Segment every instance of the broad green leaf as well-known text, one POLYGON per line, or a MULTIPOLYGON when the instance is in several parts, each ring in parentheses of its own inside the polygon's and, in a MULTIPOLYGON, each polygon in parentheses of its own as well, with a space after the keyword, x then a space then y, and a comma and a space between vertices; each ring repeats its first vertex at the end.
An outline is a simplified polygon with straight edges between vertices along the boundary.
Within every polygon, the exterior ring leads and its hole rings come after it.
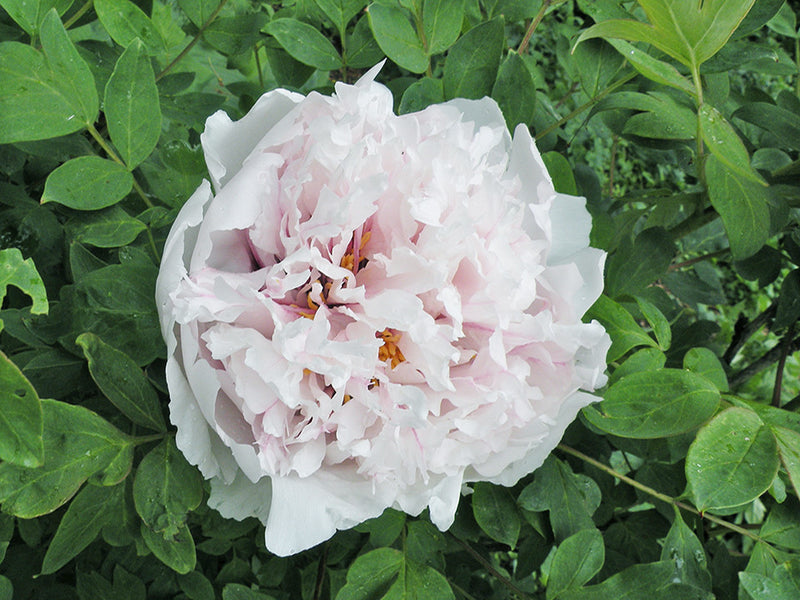
POLYGON ((50 9, 55 8, 59 15, 63 15, 69 8, 72 4, 74 0, 0 0, 0 5, 8 14, 15 21, 32 37, 36 37, 39 32, 39 27, 50 9))
POLYGON ((90 373, 99 388, 112 404, 133 422, 156 431, 166 431, 166 426, 156 392, 135 362, 125 354, 107 344, 99 337, 91 333, 85 333, 76 338, 76 344, 81 347, 87 359, 90 373))
POLYGON ((387 592, 393 580, 400 571, 404 562, 403 554, 399 551, 391 548, 379 548, 357 557, 348 570, 347 575, 347 583, 338 593, 335 600, 361 600, 367 598, 383 598, 387 592))
POLYGON ((216 18, 204 32, 204 39, 215 48, 227 56, 233 56, 252 52, 257 42, 263 37, 260 32, 269 20, 265 12, 254 12, 216 18))
POLYGON ((675 517, 668 534, 662 544, 661 560, 674 560, 676 564, 676 577, 683 583, 694 586, 707 591, 711 591, 711 576, 708 570, 707 558, 701 542, 683 520, 680 512, 675 506, 675 517))
POLYGON ((69 229, 72 233, 74 240, 89 245, 101 248, 114 248, 124 246, 134 241, 138 235, 146 229, 146 225, 130 215, 117 205, 88 214, 82 215, 70 223, 69 229))
POLYGON ((428 55, 438 54, 443 52, 455 43, 460 33, 464 16, 464 0, 424 0, 422 18, 423 29, 427 43, 426 48, 428 55))
POLYGON ((697 132, 696 116, 692 110, 676 102, 667 94, 651 92, 650 97, 656 100, 648 112, 636 114, 627 119, 622 131, 625 134, 655 139, 676 140, 693 139, 697 132))
POLYGON ((556 191, 563 194, 578 195, 577 186, 573 172, 569 162, 561 153, 555 151, 543 152, 541 157, 551 178, 556 191))
POLYGON ((104 110, 111 139, 128 168, 132 170, 148 157, 155 147, 161 134, 161 114, 158 92, 150 59, 142 42, 135 38, 120 57, 105 88, 104 110))
POLYGON ((612 341, 612 345, 608 353, 607 360, 611 362, 621 357, 634 347, 641 346, 657 346, 656 341, 644 331, 629 312, 621 305, 602 294, 588 312, 587 316, 598 320, 606 329, 612 341))
POLYGON ((0 351, 0 459, 9 463, 23 467, 36 467, 42 464, 44 459, 42 408, 36 391, 15 364, 0 351))
POLYGON ((211 16, 220 4, 220 0, 178 0, 178 5, 195 26, 199 27, 205 23, 211 16))
POLYGON ((671 344, 672 334, 669 322, 660 310, 653 304, 643 298, 637 297, 636 300, 640 310, 652 328, 660 349, 664 351, 668 350, 671 344))
POLYGON ((675 67, 668 63, 655 58, 649 54, 627 42, 617 39, 609 39, 608 42, 621 54, 625 57, 634 69, 652 81, 673 87, 694 96, 697 94, 693 84, 683 76, 675 67))
POLYGON ((422 73, 428 68, 429 58, 422 43, 410 23, 408 14, 400 8, 383 4, 373 3, 368 8, 369 23, 376 41, 387 57, 398 65, 414 73, 422 73))
POLYGON ((274 600, 273 597, 256 591, 245 585, 234 583, 229 583, 224 586, 222 593, 222 600, 274 600))
MULTIPOLYGON (((61 308, 66 310, 71 320, 70 331, 59 339, 68 346, 83 332, 95 333, 108 344, 128 355, 140 366, 148 365, 155 357, 163 355, 163 342, 160 337, 160 328, 154 299, 157 270, 153 267, 138 267, 127 265, 112 265, 88 273, 73 286, 65 286, 61 292, 61 308)), ((81 350, 75 346, 75 350, 79 355, 81 350)))
POLYGON ((385 597, 389 599, 428 600, 432 598, 444 600, 456 600, 453 592, 446 578, 438 571, 428 566, 419 564, 407 558, 397 578, 385 597))
POLYGON ((15 530, 15 519, 12 515, 0 514, 0 563, 2 563, 6 555, 6 552, 9 546, 15 530))
POLYGON ((698 600, 708 598, 706 594, 694 587, 679 583, 675 576, 676 561, 670 560, 633 565, 613 575, 599 584, 585 587, 581 589, 569 590, 559 596, 558 600, 698 600))
POLYGON ((535 472, 533 482, 523 489, 517 500, 518 505, 524 509, 537 512, 548 510, 551 524, 556 541, 560 543, 581 530, 595 528, 591 516, 600 504, 601 498, 600 491, 596 483, 590 477, 574 474, 568 464, 557 459, 551 454, 535 472))
POLYGON ((44 557, 41 573, 46 574, 54 573, 85 549, 98 535, 105 524, 116 517, 108 508, 117 506, 111 498, 124 493, 124 483, 113 487, 85 486, 75 497, 64 514, 44 557))
POLYGON ((778 330, 788 327, 800 318, 800 269, 794 269, 785 277, 781 287, 777 308, 774 321, 772 325, 772 330, 778 330))
MULTIPOLYGON (((207 577, 200 572, 195 570, 185 574, 176 576, 176 579, 181 590, 190 600, 215 600, 216 598, 214 587, 207 577)), ((227 587, 223 589, 223 597, 226 595, 224 591, 227 587)))
POLYGON ((786 108, 765 102, 752 102, 742 106, 733 113, 732 118, 737 118, 753 124, 775 135, 780 142, 782 147, 787 147, 796 150, 800 150, 800 116, 786 108))
POLYGON ((606 392, 600 404, 586 407, 583 414, 593 425, 609 433, 622 437, 640 439, 652 439, 673 436, 695 429, 713 416, 719 404, 720 398, 719 392, 713 384, 704 378, 684 370, 666 368, 657 371, 633 373, 617 381, 606 392))
POLYGON ((726 373, 719 359, 714 352, 707 348, 699 347, 690 349, 684 356, 683 361, 683 367, 696 374, 702 376, 713 383, 722 393, 728 391, 728 383, 726 373))
MULTIPOLYGON (((692 5, 686 20, 694 20, 693 12, 700 8, 700 21, 695 23, 696 39, 693 44, 693 48, 698 65, 703 63, 720 50, 740 25, 756 0, 706 0, 700 5, 692 5)), ((673 3, 675 10, 675 14, 681 14, 680 3, 673 3)))
POLYGON ((376 547, 386 547, 391 545, 400 535, 406 523, 406 514, 388 507, 381 516, 368 520, 356 527, 357 531, 370 534, 370 542, 376 547))
POLYGON ((577 68, 578 76, 584 92, 590 98, 594 98, 597 94, 605 89, 621 67, 626 57, 622 57, 612 46, 602 40, 590 40, 575 48, 572 57, 572 61, 577 68))
POLYGON ((503 114, 509 131, 513 132, 518 124, 528 124, 532 122, 536 103, 536 90, 532 76, 524 61, 519 55, 512 51, 501 64, 491 92, 491 97, 496 100, 503 114))
POLYGON ((611 19, 596 24, 583 32, 576 41, 575 46, 586 40, 597 38, 601 38, 610 42, 613 39, 620 39, 632 42, 642 42, 650 44, 684 64, 689 64, 689 60, 682 43, 673 39, 669 36, 659 35, 658 31, 652 26, 642 22, 629 19, 611 19))
MULTIPOLYGON (((32 301, 30 312, 37 315, 47 314, 49 309, 45 286, 31 258, 24 259, 21 251, 17 248, 7 248, 0 251, 0 306, 7 293, 8 286, 14 286, 30 297, 32 301)), ((0 318, 0 332, 3 328, 3 322, 0 318)))
POLYGON ((121 200, 131 191, 133 184, 133 177, 124 167, 112 161, 95 156, 84 156, 70 160, 51 172, 46 181, 41 203, 55 202, 77 210, 96 210, 113 205, 121 200))
POLYGON ((346 27, 350 20, 358 14, 367 4, 367 0, 313 0, 317 5, 333 23, 341 36, 344 36, 346 27))
POLYGON ((779 426, 773 426, 772 429, 777 441, 780 455, 781 461, 788 475, 796 494, 800 497, 800 433, 794 430, 779 426))
POLYGON ((502 18, 496 18, 473 28, 463 35, 449 51, 445 63, 443 79, 445 98, 451 99, 460 97, 474 99, 481 98, 490 94, 496 78, 503 48, 504 26, 502 18))
POLYGON ((369 17, 365 14, 357 23, 351 34, 347 34, 347 52, 344 58, 347 66, 354 68, 368 68, 373 66, 379 62, 384 58, 384 54, 380 47, 373 36, 369 23, 369 17))
POLYGON ((440 103, 444 101, 442 84, 441 80, 427 77, 423 77, 410 85, 404 92, 400 102, 398 113, 405 114, 420 111, 432 104, 440 103))
POLYGON ((146 545, 161 562, 180 574, 186 574, 193 570, 196 564, 196 550, 192 535, 187 525, 182 525, 176 535, 169 540, 165 539, 161 534, 153 531, 143 523, 141 526, 140 531, 146 545))
POLYGON ((609 259, 606 278, 606 293, 613 298, 628 294, 633 295, 640 291, 666 273, 675 253, 675 246, 670 236, 663 228, 655 227, 646 229, 637 235, 632 243, 628 240, 619 246, 609 259))
POLYGON ((778 449, 774 435, 755 413, 745 408, 733 407, 722 412, 701 429, 689 449, 686 460, 686 476, 695 506, 704 511, 739 506, 752 501, 768 489, 777 473, 779 464, 778 449))
POLYGON ((581 587, 600 571, 605 559, 605 548, 602 536, 599 530, 595 528, 580 530, 566 539, 560 544, 552 558, 546 592, 546 600, 553 600, 566 590, 581 587))
POLYGON ((759 175, 751 168, 749 155, 743 143, 730 124, 716 109, 707 104, 703 104, 698 111, 698 116, 702 138, 713 155, 731 171, 739 176, 758 183, 765 184, 759 175))
POLYGON ((710 200, 714 208, 721 216, 734 258, 740 260, 749 257, 761 249, 769 236, 770 218, 766 188, 760 184, 742 176, 730 169, 713 154, 706 159, 705 170, 710 200))
POLYGON ((4 575, 0 575, 0 600, 13 600, 14 591, 12 582, 6 577, 4 575))
POLYGON ((96 484, 107 486, 119 483, 129 473, 133 455, 133 443, 131 439, 100 417, 86 408, 52 400, 42 400, 44 431, 44 464, 36 468, 26 468, 6 463, 0 464, 0 499, 4 511, 22 518, 33 518, 53 511, 72 497, 87 479, 96 484))
POLYGON ((146 525, 153 531, 168 539, 177 534, 185 523, 188 512, 198 507, 203 497, 202 477, 197 469, 188 463, 181 452, 177 449, 173 438, 167 438, 147 454, 137 468, 133 489, 133 494, 136 510, 146 525))
POLYGON ((508 545, 513 549, 516 545, 520 531, 521 521, 513 498, 507 488, 486 482, 479 482, 474 485, 474 492, 472 498, 472 507, 475 520, 487 535, 497 541, 508 545))
POLYGON ((340 68, 342 64, 341 57, 329 40, 322 35, 317 29, 306 23, 291 18, 278 18, 269 23, 266 30, 271 35, 276 38, 283 48, 293 57, 302 63, 307 64, 321 70, 331 70, 340 68))
MULTIPOLYGON (((800 595, 800 586, 796 577, 789 573, 790 563, 785 563, 778 566, 773 573, 771 578, 758 573, 742 572, 738 574, 740 584, 752 600, 796 600, 800 595)), ((798 569, 795 563, 794 570, 798 569)))
POLYGON ((800 550, 800 507, 797 499, 788 499, 782 504, 777 504, 771 507, 768 515, 759 532, 759 537, 772 544, 780 547, 797 551, 800 550))
POLYGON ((0 42, 0 144, 52 138, 65 135, 85 128, 87 124, 94 123, 98 116, 99 102, 92 73, 71 42, 55 10, 51 10, 42 22, 41 31, 42 53, 32 47, 15 42, 0 42))
POLYGON ((137 6, 129 0, 94 0, 94 9, 101 23, 113 40, 122 47, 128 48, 133 41, 138 38, 144 45, 150 54, 155 54, 165 51, 165 43, 161 35, 155 27, 149 17, 137 6))
POLYGON ((663 368, 666 362, 666 358, 665 354, 656 348, 644 348, 634 353, 624 360, 621 365, 614 370, 609 379, 609 385, 622 378, 633 373, 647 371, 655 371, 663 368))

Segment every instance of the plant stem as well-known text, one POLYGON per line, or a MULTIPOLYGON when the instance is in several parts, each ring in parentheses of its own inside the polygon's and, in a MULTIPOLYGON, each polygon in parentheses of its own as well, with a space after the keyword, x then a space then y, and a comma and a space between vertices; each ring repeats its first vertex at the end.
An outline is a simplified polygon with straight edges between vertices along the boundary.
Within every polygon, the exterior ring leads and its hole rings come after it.
MULTIPOLYGON (((86 123, 87 129, 92 137, 113 161, 127 168, 124 162, 111 147, 99 132, 95 129, 94 125, 90 123, 86 123)), ((152 208, 154 206, 132 174, 133 182, 133 187, 144 203, 148 208, 152 208)))
POLYGON ((199 40, 204 32, 216 18, 228 0, 221 0, 217 7, 200 27, 197 33, 184 49, 159 73, 156 75, 155 80, 158 81, 168 73, 178 62, 184 58, 199 40))
POLYGON ((714 220, 718 216, 716 212, 713 208, 709 207, 702 212, 691 216, 680 223, 669 231, 674 241, 676 241, 685 236, 693 232, 714 220))
POLYGON ((264 87, 263 75, 261 61, 259 55, 260 45, 257 44, 254 48, 254 57, 258 73, 259 86, 262 91, 264 87))
POLYGON ((173 434, 170 432, 164 432, 162 433, 154 434, 143 436, 138 436, 133 439, 135 445, 139 445, 155 441, 159 441, 173 434))
POLYGON ((638 72, 634 72, 613 84, 582 105, 575 109, 566 116, 537 134, 534 139, 538 140, 551 133, 576 116, 592 106, 607 95, 630 81, 638 75, 638 72))
POLYGON ((733 337, 729 346, 723 355, 723 360, 726 364, 730 365, 738 352, 750 337, 774 317, 777 309, 777 301, 774 301, 769 307, 751 321, 748 322, 741 319, 735 324, 733 337))
POLYGON ((675 506, 728 529, 757 541, 767 543, 761 537, 742 527, 731 523, 713 515, 701 512, 692 506, 684 503, 671 496, 661 493, 622 474, 610 467, 565 444, 558 444, 558 449, 579 459, 595 467, 617 479, 651 496, 668 504, 675 506))
POLYGON ((489 572, 512 592, 524 600, 530 600, 530 596, 516 586, 513 582, 500 572, 484 557, 470 546, 466 541, 454 536, 453 536, 467 552, 489 572))
POLYGON ((686 267, 691 266, 697 263, 714 258, 728 254, 730 252, 730 248, 725 248, 720 250, 706 254, 678 263, 669 266, 668 271, 674 271, 686 267))
POLYGON ((553 0, 543 0, 542 5, 540 9, 531 22, 517 50, 517 54, 521 55, 526 51, 533 33, 540 23, 545 15, 553 0))
POLYGON ((767 368, 780 359, 782 352, 792 353, 800 349, 800 336, 789 342, 788 349, 781 344, 778 344, 748 366, 738 371, 729 378, 730 387, 734 389, 745 382, 756 374, 767 368))
POLYGON ((84 15, 93 5, 93 0, 87 0, 64 24, 64 28, 68 29, 84 15))
POLYGON ((448 580, 449 585, 457 592, 461 595, 467 600, 477 600, 465 590, 456 584, 448 580))
POLYGON ((699 66, 693 64, 692 69, 692 75, 697 97, 697 120, 696 143, 696 171, 698 181, 705 187, 705 171, 704 173, 705 164, 704 145, 702 137, 702 123, 700 115, 700 110, 704 104, 703 95, 702 82, 699 71, 699 66))

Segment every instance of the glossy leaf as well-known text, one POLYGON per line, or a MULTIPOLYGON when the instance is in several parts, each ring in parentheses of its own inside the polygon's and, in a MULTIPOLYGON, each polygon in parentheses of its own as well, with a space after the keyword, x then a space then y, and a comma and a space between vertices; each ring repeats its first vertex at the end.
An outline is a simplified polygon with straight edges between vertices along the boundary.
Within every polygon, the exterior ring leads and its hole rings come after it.
POLYGON ((698 427, 714 415, 720 400, 719 392, 713 384, 704 378, 687 371, 676 369, 662 369, 657 371, 634 373, 619 380, 606 391, 603 402, 598 405, 585 408, 583 413, 591 423, 602 430, 617 436, 640 439, 661 438, 680 434, 698 427))
POLYGON ((147 54, 143 43, 135 38, 119 59, 106 86, 104 108, 111 140, 130 171, 149 156, 155 147, 161 134, 161 114, 158 91, 150 59, 147 54))
POLYGON ((367 4, 367 0, 313 0, 317 5, 334 24, 341 36, 344 32, 349 21, 361 11, 367 4))
POLYGON ((72 497, 87 479, 98 485, 115 485, 129 473, 133 454, 132 440, 93 412, 82 407, 51 400, 42 400, 45 460, 42 466, 35 468, 26 468, 6 463, 0 464, 0 499, 4 511, 22 518, 31 518, 52 512, 72 497))
POLYGON ((37 467, 44 462, 43 430, 43 421, 41 404, 35 389, 13 362, 0 351, 0 459, 9 463, 23 467, 37 467))
POLYGON ((774 425, 773 430, 778 445, 781 461, 788 475, 796 494, 800 497, 800 432, 787 428, 774 425))
POLYGON ((76 338, 76 344, 81 347, 87 359, 90 373, 99 388, 112 404, 134 423, 156 431, 165 431, 166 427, 157 394, 135 362, 122 352, 105 343, 102 339, 91 333, 85 333, 76 338))
POLYGON ((676 565, 676 577, 681 582, 707 591, 711 590, 712 579, 708 569, 708 561, 702 543, 683 520, 680 511, 675 507, 675 516, 671 527, 662 545, 661 560, 674 560, 676 565))
POLYGON ((186 525, 181 526, 176 534, 170 540, 166 539, 159 533, 153 531, 143 523, 140 530, 146 545, 160 561, 173 570, 180 574, 186 574, 193 570, 196 564, 196 548, 191 532, 186 525))
POLYGON ((333 70, 342 66, 341 57, 330 41, 323 36, 317 29, 308 24, 295 19, 285 18, 279 18, 271 21, 267 27, 267 32, 274 37, 289 54, 300 62, 322 70, 333 70))
POLYGON ((113 40, 122 47, 127 48, 138 37, 151 55, 165 50, 165 43, 161 35, 150 19, 139 7, 129 0, 95 0, 93 6, 101 23, 113 40))
POLYGON ((426 53, 430 55, 442 53, 455 43, 461 31, 462 22, 464 17, 464 0, 424 0, 423 5, 422 21, 426 42, 426 53))
POLYGON ((578 588, 586 583, 599 572, 603 565, 605 558, 605 549, 603 539, 599 530, 595 528, 581 530, 565 539, 558 547, 552 559, 546 592, 546 600, 552 600, 568 589, 578 588))
POLYGON ((373 3, 368 8, 369 23, 376 41, 388 58, 400 66, 414 73, 422 73, 428 68, 429 59, 424 47, 410 23, 408 14, 401 9, 393 6, 373 3))
POLYGON ((643 330, 630 313, 621 305, 602 294, 589 310, 588 315, 603 324, 612 339, 612 345, 608 353, 607 360, 613 361, 619 358, 633 348, 640 346, 657 346, 657 342, 643 330))
POLYGON ((505 119, 509 131, 513 133, 515 126, 522 123, 526 125, 532 121, 536 102, 536 91, 533 79, 522 58, 514 52, 510 52, 501 65, 492 89, 491 96, 498 103, 505 119))
POLYGON ((146 225, 139 220, 131 216, 118 206, 112 206, 87 215, 83 215, 73 223, 71 230, 75 241, 101 248, 114 248, 123 246, 130 243, 137 238, 139 234, 146 229, 146 225))
POLYGON ((484 482, 475 483, 472 499, 472 508, 475 519, 479 526, 493 539, 514 548, 520 532, 521 523, 514 500, 508 490, 504 487, 484 482))
MULTIPOLYGON (((5 297, 9 286, 14 286, 31 298, 32 302, 30 312, 37 315, 48 314, 49 306, 45 286, 31 258, 24 259, 21 251, 17 248, 7 248, 0 251, 0 304, 5 297)), ((3 322, 0 318, 0 332, 3 327, 3 322)))
POLYGON ((694 504, 701 510, 720 509, 739 506, 752 501, 769 488, 777 472, 779 463, 777 443, 773 434, 755 413, 747 409, 734 407, 722 412, 698 432, 697 437, 690 447, 686 460, 686 474, 694 504))
POLYGON ((669 322, 660 310, 653 304, 637 296, 636 301, 640 310, 651 327, 658 343, 659 347, 662 351, 668 350, 671 344, 672 334, 669 322))
POLYGON ((714 352, 707 348, 698 347, 690 349, 684 356, 683 361, 684 368, 705 378, 710 381, 722 392, 728 391, 728 383, 726 373, 719 359, 714 352))
POLYGON ((777 308, 773 325, 773 329, 777 330, 785 328, 797 321, 800 316, 800 269, 794 269, 783 280, 780 291, 777 308))
POLYGON ((440 103, 444 101, 442 84, 441 80, 424 77, 418 80, 408 87, 403 94, 398 110, 399 114, 405 114, 422 110, 432 104, 440 103))
POLYGON ((98 116, 99 102, 92 73, 71 42, 55 10, 51 10, 46 16, 41 25, 42 52, 36 51, 33 47, 15 42, 7 42, 0 45, 0 74, 2 81, 0 88, 0 144, 52 138, 65 135, 79 130, 94 122, 98 116))
POLYGON ((666 273, 675 252, 675 246, 670 237, 661 227, 646 229, 638 234, 632 243, 627 242, 620 246, 609 260, 606 278, 606 292, 609 296, 618 297, 627 294, 634 295, 666 273))
POLYGON ((146 455, 137 468, 133 489, 133 494, 136 510, 144 522, 151 530, 169 540, 178 533, 184 525, 189 511, 197 508, 203 497, 202 477, 197 469, 188 463, 171 438, 167 438, 146 455))
POLYGON ((716 109, 707 104, 703 104, 698 110, 698 117, 703 140, 707 145, 712 154, 732 172, 739 176, 755 182, 763 184, 763 180, 753 170, 750 165, 749 155, 743 143, 730 124, 716 109))
POLYGON ((33 37, 37 36, 42 22, 50 9, 55 8, 59 15, 63 15, 73 3, 74 0, 0 0, 0 5, 14 21, 18 23, 27 33, 33 37))
POLYGON ((667 62, 660 60, 631 44, 619 39, 609 39, 608 42, 621 53, 638 72, 652 81, 673 87, 694 96, 696 91, 691 82, 687 79, 673 66, 667 62))
POLYGON ((115 204, 121 200, 131 191, 133 184, 133 177, 124 167, 112 161, 95 156, 85 156, 73 159, 63 164, 52 172, 47 178, 41 201, 42 203, 55 202, 76 210, 98 210, 115 204))
POLYGON ((445 98, 450 99, 460 97, 474 99, 489 95, 496 79, 503 47, 504 31, 502 18, 496 18, 475 27, 462 36, 454 46, 449 50, 445 64, 443 79, 445 98))
POLYGON ((732 114, 733 119, 740 119, 758 126, 777 136, 783 146, 796 150, 800 150, 800 115, 784 108, 767 102, 754 102, 743 105, 732 114))

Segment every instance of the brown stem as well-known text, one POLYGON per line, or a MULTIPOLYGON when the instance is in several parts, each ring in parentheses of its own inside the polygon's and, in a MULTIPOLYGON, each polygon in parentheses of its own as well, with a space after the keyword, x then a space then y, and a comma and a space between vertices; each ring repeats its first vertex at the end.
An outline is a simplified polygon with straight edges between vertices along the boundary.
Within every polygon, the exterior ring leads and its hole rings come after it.
POLYGON ((531 22, 517 50, 517 54, 521 55, 526 51, 533 33, 542 20, 547 10, 552 3, 552 0, 543 0, 541 8, 531 22))

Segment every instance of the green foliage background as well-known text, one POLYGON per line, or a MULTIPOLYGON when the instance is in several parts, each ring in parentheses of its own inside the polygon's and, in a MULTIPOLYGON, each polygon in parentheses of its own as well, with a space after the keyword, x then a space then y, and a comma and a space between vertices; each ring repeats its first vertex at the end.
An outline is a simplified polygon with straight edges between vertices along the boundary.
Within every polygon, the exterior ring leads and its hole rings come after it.
POLYGON ((120 598, 364 600, 381 598, 598 600, 628 598, 791 600, 800 596, 800 334, 795 330, 800 308, 800 40, 797 4, 782 0, 378 0, 302 0, 283 2, 241 0, 0 0, 0 514, 0 598, 120 598), (386 56, 379 79, 391 88, 401 114, 452 98, 493 96, 512 128, 520 122, 531 128, 559 191, 586 196, 594 221, 592 244, 608 251, 605 294, 590 311, 611 333, 610 381, 601 404, 587 408, 543 467, 510 489, 480 483, 462 500, 454 527, 442 534, 426 520, 391 511, 294 558, 276 558, 265 551, 260 523, 227 521, 205 506, 206 484, 176 448, 166 414, 165 356, 152 293, 161 249, 177 210, 206 174, 198 139, 206 117, 221 107, 238 119, 263 92, 276 87, 330 93, 335 80, 351 81, 386 56))

